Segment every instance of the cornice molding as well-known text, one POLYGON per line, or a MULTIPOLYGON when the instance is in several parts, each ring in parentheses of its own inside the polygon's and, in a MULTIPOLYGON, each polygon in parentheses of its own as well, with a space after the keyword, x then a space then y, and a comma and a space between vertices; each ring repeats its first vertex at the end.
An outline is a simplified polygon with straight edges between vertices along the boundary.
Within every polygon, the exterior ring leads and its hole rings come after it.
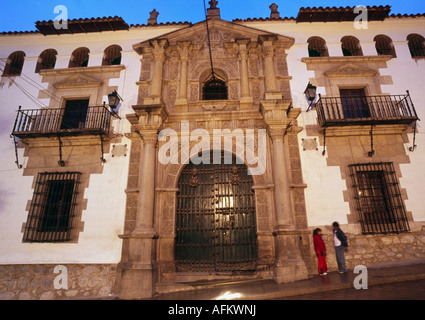
POLYGON ((125 65, 112 65, 110 66, 104 66, 82 67, 71 68, 51 69, 45 69, 41 70, 39 74, 42 76, 50 76, 73 75, 77 74, 100 73, 106 73, 119 72, 125 69, 125 65))
POLYGON ((386 62, 394 58, 390 55, 379 55, 375 56, 358 56, 326 57, 305 57, 300 60, 307 64, 328 64, 333 63, 337 64, 338 63, 352 63, 375 62, 386 62))

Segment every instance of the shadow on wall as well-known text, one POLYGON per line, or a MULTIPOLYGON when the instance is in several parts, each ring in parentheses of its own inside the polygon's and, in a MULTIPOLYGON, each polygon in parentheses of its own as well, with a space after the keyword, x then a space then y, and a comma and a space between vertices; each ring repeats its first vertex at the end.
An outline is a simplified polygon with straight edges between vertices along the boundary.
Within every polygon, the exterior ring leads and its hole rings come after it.
POLYGON ((5 209, 7 205, 7 199, 12 196, 12 194, 8 189, 4 189, 0 187, 0 217, 5 211, 5 209))

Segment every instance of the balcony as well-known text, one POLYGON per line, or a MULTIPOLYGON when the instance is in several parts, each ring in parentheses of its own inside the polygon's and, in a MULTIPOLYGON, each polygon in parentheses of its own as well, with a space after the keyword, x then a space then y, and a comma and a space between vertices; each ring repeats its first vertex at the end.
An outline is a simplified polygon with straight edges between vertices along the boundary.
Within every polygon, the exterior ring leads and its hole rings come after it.
POLYGON ((345 126, 364 125, 395 124, 401 124, 408 125, 418 120, 418 117, 410 96, 409 92, 404 95, 361 96, 341 97, 320 97, 316 104, 316 108, 319 124, 321 128, 345 126))
POLYGON ((12 135, 21 138, 33 138, 40 137, 61 136, 104 135, 109 136, 110 132, 111 116, 111 112, 104 106, 95 106, 97 107, 73 108, 50 108, 42 109, 18 110, 13 130, 12 135))

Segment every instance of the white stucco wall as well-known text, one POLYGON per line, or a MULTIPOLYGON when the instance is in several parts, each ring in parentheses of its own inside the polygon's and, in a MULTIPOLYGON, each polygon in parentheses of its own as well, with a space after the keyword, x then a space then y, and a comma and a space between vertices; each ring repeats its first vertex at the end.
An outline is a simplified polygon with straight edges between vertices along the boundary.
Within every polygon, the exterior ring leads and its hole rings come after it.
MULTIPOLYGON (((13 143, 10 137, 18 106, 28 109, 40 107, 23 94, 21 90, 7 78, 0 78, 0 264, 43 263, 118 263, 121 255, 121 241, 117 236, 123 232, 126 196, 124 192, 127 182, 129 156, 112 158, 110 153, 105 154, 106 161, 102 174, 91 174, 88 188, 84 189, 84 199, 88 199, 87 208, 83 212, 84 231, 80 233, 78 243, 40 244, 22 243, 22 225, 27 219, 27 202, 32 199, 34 177, 23 177, 23 170, 16 168, 13 143)), ((287 59, 294 107, 303 109, 299 119, 299 126, 316 125, 316 111, 305 112, 308 106, 303 94, 309 79, 314 77, 314 72, 308 71, 301 59, 308 56, 306 41, 312 36, 321 36, 326 40, 330 56, 342 56, 340 40, 345 34, 359 37, 365 55, 376 55, 373 39, 377 34, 384 34, 392 38, 398 57, 388 62, 388 68, 380 70, 382 75, 391 75, 394 84, 382 86, 382 92, 392 94, 403 94, 409 89, 420 119, 425 117, 425 106, 422 98, 424 85, 425 59, 416 61, 411 58, 407 45, 406 36, 411 33, 425 34, 425 17, 414 18, 390 18, 383 22, 370 22, 368 30, 355 30, 352 23, 297 23, 290 21, 245 22, 241 24, 295 38, 295 44, 288 52, 287 59)), ((52 48, 58 51, 56 68, 67 68, 70 56, 74 49, 84 46, 90 49, 89 66, 101 65, 104 48, 116 43, 123 48, 122 64, 126 67, 121 73, 119 78, 111 79, 109 85, 118 87, 118 91, 124 100, 119 111, 122 120, 115 120, 114 127, 118 134, 129 132, 130 126, 124 115, 132 112, 131 106, 137 104, 138 88, 136 83, 139 79, 141 63, 139 55, 134 52, 133 44, 182 28, 178 26, 160 26, 151 28, 141 27, 125 31, 54 36, 44 36, 36 34, 0 35, 0 67, 4 66, 4 60, 14 51, 23 50, 26 54, 22 77, 15 77, 15 81, 37 98, 40 87, 47 88, 47 84, 41 82, 41 76, 34 72, 38 56, 45 49, 52 48)), ((342 193, 347 189, 339 167, 329 167, 320 145, 318 150, 300 151, 304 182, 308 185, 305 192, 308 226, 327 225, 336 220, 344 224, 350 211, 342 193)), ((423 127, 419 126, 416 138, 417 149, 412 153, 407 150, 411 144, 412 134, 408 134, 409 142, 405 144, 411 163, 402 165, 401 187, 407 190, 408 199, 405 203, 408 211, 412 212, 415 221, 425 221, 425 211, 422 192, 425 186, 425 139, 423 127)), ((25 167, 26 159, 23 155, 23 149, 19 149, 19 160, 25 167)), ((307 136, 304 129, 299 135, 299 141, 307 136)), ((318 87, 318 93, 326 94, 324 87, 318 87)), ((41 104, 48 105, 49 99, 40 99, 41 104)), ((131 144, 124 137, 120 144, 131 144)))
MULTIPOLYGON (((111 149, 104 156, 107 161, 103 166, 103 174, 90 174, 89 186, 83 190, 83 198, 87 200, 87 208, 83 210, 81 220, 84 224, 84 230, 79 234, 78 243, 22 243, 22 226, 28 219, 27 203, 33 198, 33 176, 22 176, 28 160, 23 155, 24 148, 18 149, 20 162, 24 169, 18 169, 15 163, 14 146, 9 135, 12 131, 18 105, 25 109, 38 109, 49 105, 49 99, 39 99, 37 104, 28 98, 9 78, 5 77, 0 79, 0 107, 2 111, 0 121, 0 264, 51 263, 118 263, 121 257, 121 241, 117 235, 123 234, 129 154, 131 144, 130 140, 122 136, 122 140, 118 144, 127 144, 128 152, 126 157, 112 157, 111 149)), ((115 43, 122 47, 122 63, 126 67, 120 74, 120 78, 112 78, 107 85, 118 87, 118 91, 124 100, 121 104, 119 111, 122 120, 115 119, 113 123, 115 134, 122 135, 130 130, 130 125, 124 115, 132 112, 131 106, 137 104, 138 88, 136 83, 139 79, 141 62, 140 57, 133 49, 133 45, 147 39, 175 30, 176 27, 165 26, 148 29, 135 27, 132 31, 106 32, 98 34, 83 34, 52 36, 45 36, 36 34, 0 35, 0 67, 4 69, 5 61, 12 52, 22 50, 26 55, 21 77, 11 78, 37 99, 40 89, 47 89, 47 84, 41 82, 42 77, 34 72, 39 54, 46 49, 52 48, 58 51, 55 69, 67 68, 71 54, 76 48, 86 46, 90 51, 89 66, 100 66, 105 48, 115 43)), ((60 97, 52 97, 54 105, 60 106, 60 97)), ((49 168, 43 167, 40 171, 56 171, 56 167, 49 168)), ((100 145, 98 146, 99 158, 100 164, 100 145)))

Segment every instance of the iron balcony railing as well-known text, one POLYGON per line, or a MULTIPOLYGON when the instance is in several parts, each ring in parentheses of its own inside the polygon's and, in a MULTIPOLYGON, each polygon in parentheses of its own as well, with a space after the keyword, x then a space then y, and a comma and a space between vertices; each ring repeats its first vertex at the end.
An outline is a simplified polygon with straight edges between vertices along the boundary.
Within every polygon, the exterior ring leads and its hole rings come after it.
POLYGON ((316 105, 316 109, 318 116, 319 126, 324 127, 350 125, 381 124, 409 124, 419 119, 416 112, 409 93, 403 95, 362 96, 342 97, 320 97, 316 105))
POLYGON ((110 131, 111 118, 111 114, 105 106, 93 106, 95 107, 77 108, 72 109, 62 108, 50 108, 40 109, 18 110, 13 130, 12 135, 21 138, 59 135, 64 136, 93 134, 98 135, 109 135, 110 131))

